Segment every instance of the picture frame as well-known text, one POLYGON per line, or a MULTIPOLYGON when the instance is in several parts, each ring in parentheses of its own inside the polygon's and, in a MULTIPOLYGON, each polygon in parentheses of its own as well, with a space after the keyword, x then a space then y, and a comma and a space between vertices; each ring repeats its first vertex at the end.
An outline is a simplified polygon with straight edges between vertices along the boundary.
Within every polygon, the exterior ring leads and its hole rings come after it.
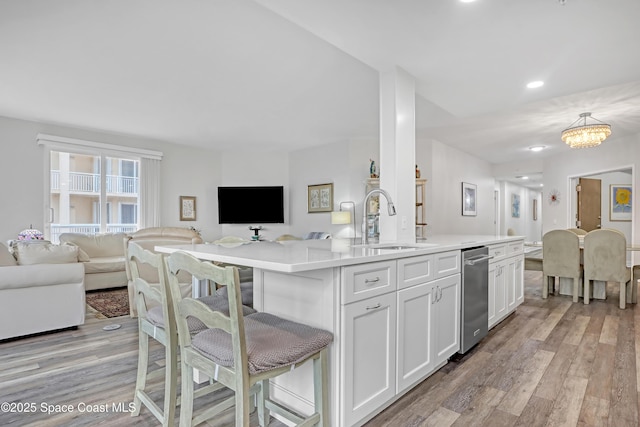
POLYGON ((462 188, 461 192, 462 198, 462 216, 477 216, 477 185, 469 183, 462 182, 462 188))
POLYGON ((611 184, 610 187, 609 201, 610 211, 610 221, 632 221, 632 194, 633 192, 631 184, 611 184))
POLYGON ((196 196, 180 196, 180 221, 196 221, 196 196))
POLYGON ((517 218, 521 217, 520 216, 520 195, 518 194, 512 193, 511 202, 511 207, 512 217, 517 218))
POLYGON ((325 183, 327 184, 308 185, 308 213, 316 213, 329 212, 333 211, 333 183, 325 183))

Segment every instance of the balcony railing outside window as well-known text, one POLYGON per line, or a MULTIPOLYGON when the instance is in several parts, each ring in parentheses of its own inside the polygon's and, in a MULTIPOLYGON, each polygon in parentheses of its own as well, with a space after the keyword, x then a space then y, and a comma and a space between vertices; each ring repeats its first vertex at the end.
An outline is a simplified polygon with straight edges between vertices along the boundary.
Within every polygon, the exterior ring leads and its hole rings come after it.
MULTIPOLYGON (((59 236, 63 233, 80 233, 90 235, 100 233, 100 224, 51 224, 51 241, 54 243, 59 243, 59 236)), ((132 233, 137 231, 137 224, 107 224, 107 233, 132 233)))
MULTIPOLYGON (((87 173, 69 172, 69 192, 78 193, 100 193, 100 175, 87 173)), ((115 175, 107 175, 106 180, 107 193, 112 194, 116 194, 137 195, 139 186, 139 178, 135 177, 115 175)), ((60 190, 60 173, 56 169, 51 172, 51 190, 60 190)))

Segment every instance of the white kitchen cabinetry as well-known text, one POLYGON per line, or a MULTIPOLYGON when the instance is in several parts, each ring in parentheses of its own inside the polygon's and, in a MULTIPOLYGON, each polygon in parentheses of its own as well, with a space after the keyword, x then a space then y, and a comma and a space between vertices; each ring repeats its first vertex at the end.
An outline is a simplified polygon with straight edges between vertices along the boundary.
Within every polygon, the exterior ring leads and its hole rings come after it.
POLYGON ((489 296, 488 307, 488 325, 489 329, 493 327, 516 309, 524 300, 523 264, 524 262, 523 245, 523 241, 518 241, 492 245, 489 246, 489 255, 493 256, 489 263, 489 271, 488 292, 489 296))
POLYGON ((344 380, 342 387, 345 405, 343 418, 345 425, 359 425, 371 414, 401 393, 425 378, 445 363, 459 348, 460 288, 460 250, 345 267, 341 271, 343 283, 343 312, 344 380))
POLYGON ((396 364, 396 322, 397 317, 395 292, 393 292, 349 304, 344 307, 344 373, 345 387, 343 387, 345 407, 345 425, 351 426, 369 414, 374 413, 377 409, 395 396, 396 392, 395 368, 396 364))
POLYGON ((398 393, 402 392, 423 379, 440 366, 459 349, 460 289, 460 251, 452 251, 444 253, 403 259, 398 261, 398 315, 397 380, 398 393))

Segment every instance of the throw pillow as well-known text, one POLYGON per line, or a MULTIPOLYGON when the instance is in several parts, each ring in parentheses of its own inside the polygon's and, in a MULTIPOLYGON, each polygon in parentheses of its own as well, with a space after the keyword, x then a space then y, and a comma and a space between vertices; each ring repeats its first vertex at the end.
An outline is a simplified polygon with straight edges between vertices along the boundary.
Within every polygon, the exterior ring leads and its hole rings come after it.
POLYGON ((13 266, 17 265, 17 262, 13 255, 9 252, 9 250, 5 245, 0 243, 0 266, 13 266))
POLYGON ((88 254, 81 248, 73 243, 68 242, 63 244, 67 245, 77 247, 78 255, 78 261, 81 262, 89 262, 90 258, 88 254))
POLYGON ((19 242, 16 247, 16 256, 19 265, 46 264, 54 264, 78 262, 78 252, 77 247, 65 245, 43 244, 31 244, 19 242))

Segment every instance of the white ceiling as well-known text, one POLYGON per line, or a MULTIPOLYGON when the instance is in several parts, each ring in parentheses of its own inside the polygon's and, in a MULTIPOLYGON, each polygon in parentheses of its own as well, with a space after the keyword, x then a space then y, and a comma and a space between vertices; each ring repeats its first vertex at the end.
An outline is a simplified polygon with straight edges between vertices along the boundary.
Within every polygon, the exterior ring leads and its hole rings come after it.
POLYGON ((118 133, 131 134, 190 145, 247 150, 291 149, 355 139, 378 139, 378 72, 400 66, 416 78, 416 118, 418 139, 435 139, 497 164, 534 158, 569 150, 559 139, 560 131, 576 120, 581 112, 590 111, 598 119, 612 124, 612 135, 606 143, 640 131, 640 2, 633 0, 534 0, 479 0, 472 4, 451 0, 185 0, 180 2, 165 0, 0 0, 0 115, 118 133), (545 80, 543 88, 528 91, 524 85, 531 80, 545 80), (527 147, 544 144, 549 149, 533 155, 527 147))

